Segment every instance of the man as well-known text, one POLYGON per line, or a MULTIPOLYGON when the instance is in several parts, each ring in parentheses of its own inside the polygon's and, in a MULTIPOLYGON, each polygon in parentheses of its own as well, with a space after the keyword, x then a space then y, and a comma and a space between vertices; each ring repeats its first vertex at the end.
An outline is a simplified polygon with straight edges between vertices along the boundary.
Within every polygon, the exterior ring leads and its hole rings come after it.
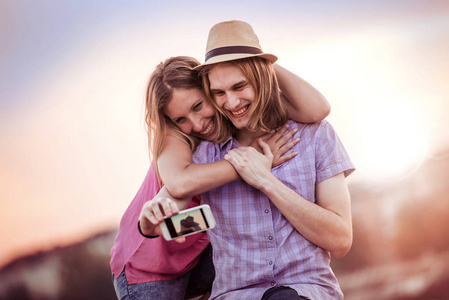
POLYGON ((271 170, 271 158, 268 147, 261 142, 265 155, 248 146, 264 133, 282 126, 287 120, 286 110, 281 104, 277 82, 272 65, 278 58, 261 50, 257 37, 249 24, 239 21, 217 23, 210 31, 207 46, 205 63, 200 67, 206 91, 236 127, 235 135, 222 144, 202 143, 194 156, 194 163, 207 163, 225 159, 233 165, 242 178, 201 195, 202 202, 210 205, 217 222, 216 228, 208 233, 213 247, 216 273, 211 298, 224 299, 296 299, 337 299, 342 299, 343 295, 330 266, 330 254, 336 257, 343 257, 350 249, 352 242, 352 230, 350 198, 345 179, 354 169, 344 148, 328 121, 305 125, 288 120, 289 129, 296 129, 301 140, 291 151, 296 151, 300 154, 287 162, 271 170))

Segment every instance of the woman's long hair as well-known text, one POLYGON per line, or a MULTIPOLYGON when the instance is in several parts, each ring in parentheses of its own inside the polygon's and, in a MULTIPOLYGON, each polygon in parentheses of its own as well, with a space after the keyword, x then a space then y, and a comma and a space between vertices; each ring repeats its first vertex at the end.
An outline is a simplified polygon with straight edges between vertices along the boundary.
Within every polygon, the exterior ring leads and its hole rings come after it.
MULTIPOLYGON (((196 59, 185 56, 178 56, 169 58, 157 66, 151 75, 146 89, 145 112, 145 120, 147 127, 149 150, 156 167, 159 183, 161 182, 157 165, 157 160, 160 154, 165 137, 169 129, 174 130, 184 137, 184 142, 187 142, 193 152, 201 141, 199 138, 187 135, 180 130, 165 114, 165 109, 172 99, 173 93, 175 89, 197 89, 202 91, 202 83, 199 77, 198 71, 192 69, 200 64, 196 59)), ((219 136, 216 142, 220 142, 231 135, 230 123, 224 119, 220 113, 216 112, 215 120, 219 136)), ((212 104, 212 100, 206 97, 206 101, 212 104)))

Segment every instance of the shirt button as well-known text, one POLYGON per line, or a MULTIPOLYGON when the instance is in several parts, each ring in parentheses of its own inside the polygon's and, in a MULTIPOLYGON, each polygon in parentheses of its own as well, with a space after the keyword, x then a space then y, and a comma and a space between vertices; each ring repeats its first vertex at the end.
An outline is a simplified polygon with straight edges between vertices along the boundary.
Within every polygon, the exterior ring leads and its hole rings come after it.
POLYGON ((272 265, 274 263, 271 261, 270 260, 269 265, 272 265))
POLYGON ((271 236, 268 237, 269 240, 273 240, 273 237, 271 236))
POLYGON ((269 212, 268 208, 267 210, 266 208, 265 213, 268 214, 269 212))
POLYGON ((275 286, 275 282, 271 282, 271 286, 275 286))

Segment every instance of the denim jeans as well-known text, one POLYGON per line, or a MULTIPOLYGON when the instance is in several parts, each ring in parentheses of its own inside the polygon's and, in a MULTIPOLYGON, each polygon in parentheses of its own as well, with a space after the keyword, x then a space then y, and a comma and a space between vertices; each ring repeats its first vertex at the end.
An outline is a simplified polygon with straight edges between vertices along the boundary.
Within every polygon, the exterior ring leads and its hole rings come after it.
POLYGON ((280 300, 305 299, 309 299, 302 296, 299 296, 297 292, 289 287, 283 286, 278 286, 280 287, 275 287, 271 288, 265 292, 261 300, 280 300))
POLYGON ((113 275, 113 282, 116 293, 119 300, 136 300, 157 299, 178 300, 188 299, 202 295, 211 290, 213 280, 215 276, 215 271, 213 266, 211 245, 207 245, 209 246, 204 250, 198 263, 193 269, 184 275, 176 279, 157 281, 153 281, 135 284, 128 284, 124 270, 118 278, 113 275))

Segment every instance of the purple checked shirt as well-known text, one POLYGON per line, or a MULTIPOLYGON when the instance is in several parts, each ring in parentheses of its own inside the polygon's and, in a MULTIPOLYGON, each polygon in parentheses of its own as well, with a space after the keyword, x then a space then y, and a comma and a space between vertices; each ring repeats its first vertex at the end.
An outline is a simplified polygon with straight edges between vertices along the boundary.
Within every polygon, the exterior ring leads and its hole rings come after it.
MULTIPOLYGON (((213 259, 216 271, 216 276, 213 286, 211 299, 260 299, 266 290, 275 286, 288 286, 296 290, 298 294, 313 299, 342 299, 343 295, 336 278, 330 267, 330 253, 306 240, 288 221, 264 193, 245 183, 241 178, 230 183, 201 195, 202 202, 210 205, 217 224, 216 228, 208 232, 214 251, 213 259)), ((287 186, 309 201, 315 202, 315 186, 326 179, 343 172, 347 176, 355 169, 332 126, 326 121, 310 124, 301 124, 289 120, 290 129, 297 128, 299 132, 294 136, 302 139, 292 150, 299 153, 296 157, 281 165, 272 169, 272 173, 287 186)), ((203 142, 194 155, 194 163, 207 163, 221 160, 230 149, 240 146, 235 139, 231 138, 222 144, 203 142)))

